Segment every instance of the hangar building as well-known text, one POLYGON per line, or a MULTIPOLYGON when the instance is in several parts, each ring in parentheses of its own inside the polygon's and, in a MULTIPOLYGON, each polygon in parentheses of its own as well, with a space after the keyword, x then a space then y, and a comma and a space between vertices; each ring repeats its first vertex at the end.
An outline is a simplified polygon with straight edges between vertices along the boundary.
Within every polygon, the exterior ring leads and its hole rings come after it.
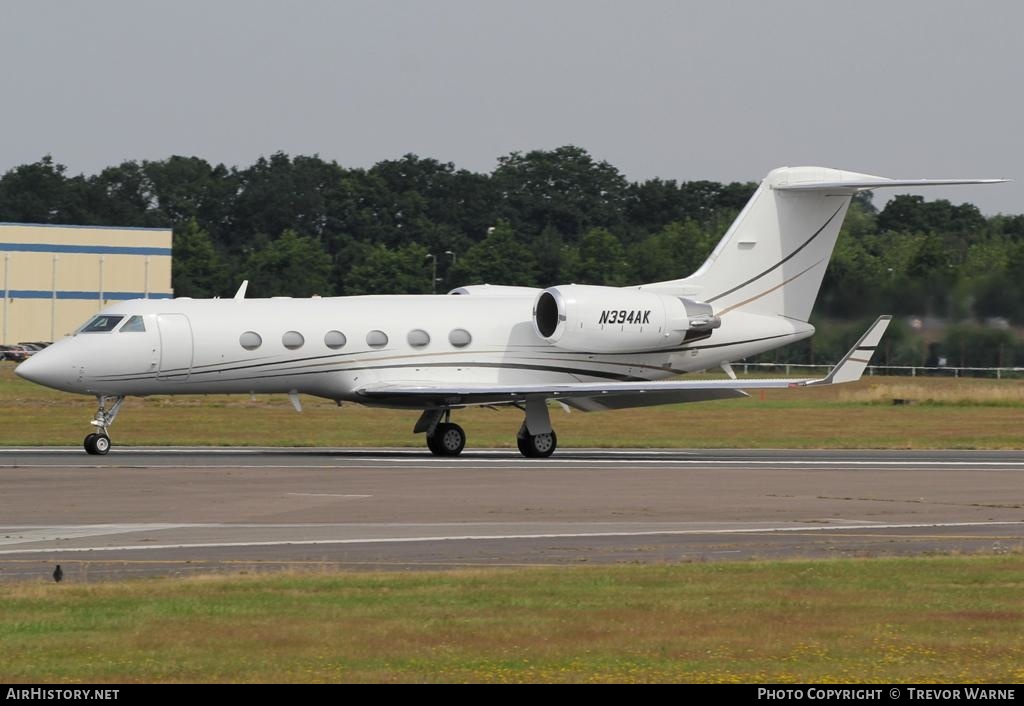
POLYGON ((171 279, 172 229, 75 226, 0 223, 0 264, 4 299, 0 319, 0 344, 56 340, 74 331, 98 310, 115 301, 138 298, 168 298, 172 296, 171 279))

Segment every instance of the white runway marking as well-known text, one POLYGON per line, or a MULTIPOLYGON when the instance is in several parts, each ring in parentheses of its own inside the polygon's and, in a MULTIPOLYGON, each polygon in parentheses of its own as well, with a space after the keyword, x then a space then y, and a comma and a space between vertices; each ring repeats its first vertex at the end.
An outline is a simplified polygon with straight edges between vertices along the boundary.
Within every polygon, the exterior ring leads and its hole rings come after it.
POLYGON ((290 492, 285 494, 289 496, 314 497, 325 497, 348 498, 370 498, 374 495, 356 494, 343 494, 321 493, 304 493, 290 492))
MULTIPOLYGON (((1019 521, 1006 522, 981 522, 849 525, 795 526, 755 528, 668 530, 601 532, 513 534, 490 535, 484 534, 401 537, 383 537, 307 540, 298 539, 237 542, 214 542, 163 544, 149 544, 145 546, 105 546, 0 550, 0 555, 81 552, 142 551, 160 550, 283 546, 409 543, 456 541, 548 539, 577 539, 619 537, 703 535, 760 534, 857 530, 890 530, 1011 526, 1024 524, 1019 521)), ((172 528, 203 527, 236 527, 240 525, 177 525, 172 528)), ((293 525, 275 525, 279 528, 289 528, 293 525)), ((124 524, 122 527, 141 527, 124 524)))
POLYGON ((182 528, 182 524, 155 523, 130 525, 116 524, 54 526, 28 526, 0 527, 0 545, 9 545, 22 543, 73 539, 135 532, 158 531, 182 528))
POLYGON ((1 463, 0 468, 41 468, 141 469, 175 467, 199 470, 223 469, 227 464, 205 463, 175 465, 172 457, 192 458, 206 456, 221 459, 232 456, 242 458, 264 456, 265 463, 230 464, 233 469, 285 469, 326 470, 405 469, 411 464, 418 468, 456 470, 474 466, 498 470, 569 468, 677 467, 826 468, 873 469, 900 468, 943 468, 954 469, 977 468, 1013 470, 1024 469, 1024 453, 1008 457, 952 458, 912 456, 901 458, 899 450, 877 458, 858 456, 857 452, 823 454, 821 458, 775 458, 758 450, 735 449, 733 457, 720 457, 715 450, 639 449, 564 449, 559 456, 549 459, 524 459, 508 449, 475 449, 458 458, 435 458, 420 449, 401 447, 371 449, 357 448, 257 447, 235 448, 163 447, 130 447, 117 450, 101 464, 83 457, 81 449, 76 447, 46 448, 32 447, 0 449, 0 458, 8 461, 13 454, 28 456, 17 463, 1 463), (69 463, 33 463, 30 458, 48 455, 69 456, 69 463), (164 463, 149 464, 145 457, 163 457, 164 463), (288 460, 279 464, 274 462, 275 456, 288 460))
MULTIPOLYGON (((613 466, 618 469, 640 466, 684 467, 736 466, 789 467, 855 467, 867 469, 878 468, 1004 468, 1008 470, 1024 469, 1024 461, 946 461, 930 460, 922 461, 792 460, 705 459, 699 460, 675 459, 573 459, 523 460, 470 458, 438 462, 427 457, 415 460, 424 467, 447 470, 463 469, 469 466, 484 466, 498 470, 515 470, 565 467, 574 465, 599 466, 613 466)), ((28 468, 51 469, 61 468, 116 469, 156 469, 173 467, 182 470, 204 470, 227 469, 251 470, 262 469, 329 470, 408 469, 411 459, 381 459, 359 464, 346 463, 347 459, 336 459, 345 465, 327 464, 233 464, 229 466, 220 464, 159 465, 119 464, 0 464, 0 469, 21 469, 28 468)))
MULTIPOLYGON (((338 453, 349 453, 369 456, 376 453, 430 459, 431 457, 426 451, 413 447, 353 447, 349 448, 325 447, 321 448, 307 447, 126 447, 118 448, 114 453, 148 454, 153 455, 181 454, 202 455, 283 455, 315 453, 319 455, 338 453)), ((568 448, 566 453, 589 453, 625 456, 638 452, 648 455, 695 455, 702 452, 683 449, 638 449, 634 450, 608 449, 591 450, 568 448)), ((82 455, 82 447, 4 447, 3 452, 34 454, 61 454, 82 455)), ((506 456, 514 454, 514 450, 495 448, 489 449, 481 448, 470 451, 475 456, 506 456)))

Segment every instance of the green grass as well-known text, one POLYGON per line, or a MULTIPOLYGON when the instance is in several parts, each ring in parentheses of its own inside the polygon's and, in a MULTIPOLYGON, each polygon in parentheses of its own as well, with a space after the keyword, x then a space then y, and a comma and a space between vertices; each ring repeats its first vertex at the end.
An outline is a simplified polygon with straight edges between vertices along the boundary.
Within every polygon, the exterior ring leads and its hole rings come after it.
MULTIPOLYGON (((1024 380, 873 377, 851 384, 817 388, 765 390, 748 399, 585 414, 551 409, 561 447, 736 448, 1024 449, 1020 427, 1024 404, 1024 380), (894 406, 893 399, 906 400, 913 404, 894 406)), ((412 433, 417 412, 371 409, 349 404, 340 409, 329 401, 303 397, 304 413, 296 414, 286 396, 200 396, 129 398, 112 430, 116 446, 206 445, 347 447, 424 446, 423 437, 412 433)), ((0 445, 78 446, 87 431, 96 404, 92 398, 55 391, 15 378, 11 363, 0 364, 0 393, 5 413, 0 416, 0 445)), ((515 448, 514 436, 523 418, 519 409, 457 409, 455 419, 467 429, 470 448, 492 447, 515 448)))
MULTIPOLYGON (((1024 409, 1024 381, 933 378, 874 377, 852 384, 821 388, 756 392, 750 399, 665 406, 589 414, 551 409, 561 446, 697 448, 1024 448, 1021 420, 1024 409), (913 404, 893 405, 893 399, 909 400, 913 404)), ((347 404, 340 409, 329 401, 303 397, 304 413, 296 414, 286 396, 214 396, 130 398, 111 431, 116 445, 260 445, 283 446, 423 446, 423 437, 411 433, 417 412, 373 409, 347 404)), ((0 393, 6 414, 0 416, 0 445, 78 445, 86 432, 96 404, 93 398, 56 392, 16 378, 11 363, 0 364, 0 393)), ((512 447, 523 414, 514 408, 457 410, 453 418, 466 428, 470 447, 512 447)))
POLYGON ((404 574, 283 574, 95 584, 0 584, 0 682, 224 682, 649 682, 1019 682, 1024 680, 1024 556, 1008 555, 929 558, 491 570, 404 574))

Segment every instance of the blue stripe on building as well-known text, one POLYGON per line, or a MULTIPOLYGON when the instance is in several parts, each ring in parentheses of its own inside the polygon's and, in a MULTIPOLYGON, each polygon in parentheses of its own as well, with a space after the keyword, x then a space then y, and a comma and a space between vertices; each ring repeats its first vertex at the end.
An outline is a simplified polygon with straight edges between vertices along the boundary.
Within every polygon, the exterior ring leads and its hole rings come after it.
POLYGON ((22 243, 0 243, 0 252, 6 251, 13 252, 37 252, 79 254, 113 254, 171 256, 172 248, 148 247, 84 245, 50 244, 22 243))
MULTIPOLYGON (((157 299, 168 299, 174 296, 170 293, 161 293, 151 292, 147 295, 143 292, 102 292, 102 298, 106 300, 157 299)), ((14 299, 52 299, 54 292, 47 290, 6 290, 6 297, 14 299)), ((100 300, 100 293, 95 291, 86 291, 58 290, 55 297, 59 300, 100 300)))
POLYGON ((169 227, 160 228, 148 227, 118 226, 90 225, 62 224, 0 222, 0 226, 26 227, 35 228, 61 228, 97 230, 108 231, 112 230, 117 231, 136 231, 158 233, 166 233, 173 230, 169 227))

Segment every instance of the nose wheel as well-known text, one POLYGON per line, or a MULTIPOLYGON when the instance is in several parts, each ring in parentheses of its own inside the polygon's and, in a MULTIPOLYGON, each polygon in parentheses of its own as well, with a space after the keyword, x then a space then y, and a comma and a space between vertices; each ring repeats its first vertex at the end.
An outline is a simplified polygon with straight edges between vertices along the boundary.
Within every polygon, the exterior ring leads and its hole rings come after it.
POLYGON ((98 408, 91 423, 98 431, 87 435, 83 441, 84 450, 91 455, 106 455, 109 451, 112 444, 106 429, 112 424, 118 413, 124 400, 124 396, 109 397, 105 396, 97 396, 98 408))
POLYGON ((105 434, 90 433, 85 437, 83 445, 86 452, 91 455, 105 455, 109 452, 111 445, 109 437, 105 434))

